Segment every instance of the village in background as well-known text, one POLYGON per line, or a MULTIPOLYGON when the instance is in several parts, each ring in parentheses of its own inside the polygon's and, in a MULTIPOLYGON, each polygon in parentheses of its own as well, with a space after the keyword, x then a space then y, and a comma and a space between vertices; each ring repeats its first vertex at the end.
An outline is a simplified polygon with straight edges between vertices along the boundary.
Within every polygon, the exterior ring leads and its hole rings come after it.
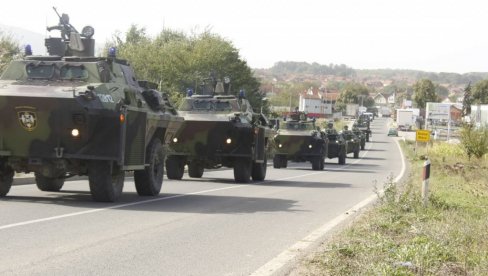
POLYGON ((274 116, 283 117, 296 110, 307 113, 309 118, 324 119, 325 121, 346 119, 354 119, 365 112, 372 112, 374 116, 391 118, 390 126, 396 128, 400 131, 411 132, 420 129, 430 130, 433 139, 451 140, 458 141, 459 133, 459 128, 463 122, 469 122, 478 127, 488 125, 488 105, 470 105, 470 113, 463 117, 463 103, 466 87, 486 77, 486 73, 471 73, 467 74, 445 73, 432 73, 409 70, 356 70, 342 66, 343 70, 338 74, 329 74, 301 72, 295 68, 294 72, 275 68, 279 66, 286 67, 293 63, 296 68, 296 62, 282 62, 277 64, 272 69, 255 69, 255 75, 262 81, 262 88, 270 102, 270 109, 274 116), (425 108, 418 108, 413 100, 414 86, 417 81, 426 78, 433 79, 440 102, 427 102, 425 108), (367 89, 368 95, 359 95, 348 103, 338 103, 346 85, 351 83, 361 85, 367 89), (312 84, 307 88, 290 92, 290 87, 300 87, 300 85, 312 84))

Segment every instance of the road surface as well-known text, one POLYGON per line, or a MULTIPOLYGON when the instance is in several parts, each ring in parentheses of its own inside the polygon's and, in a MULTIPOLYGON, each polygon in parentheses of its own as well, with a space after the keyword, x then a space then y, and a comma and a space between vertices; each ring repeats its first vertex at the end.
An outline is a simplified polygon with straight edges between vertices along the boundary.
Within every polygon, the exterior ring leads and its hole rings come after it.
POLYGON ((347 158, 347 165, 337 165, 337 159, 327 159, 325 171, 312 171, 310 163, 289 163, 288 169, 274 169, 269 165, 266 181, 249 183, 244 185, 234 183, 232 170, 226 169, 205 172, 202 179, 192 179, 186 175, 180 182, 165 179, 160 197, 140 197, 136 194, 132 178, 126 178, 124 192, 120 202, 112 204, 92 202, 87 180, 67 181, 61 192, 40 192, 35 184, 17 185, 12 187, 8 197, 0 199, 0 234, 2 238, 0 249, 0 274, 5 275, 250 275, 266 275, 278 269, 289 260, 295 246, 303 245, 304 238, 312 242, 326 231, 324 225, 338 222, 347 211, 375 195, 375 186, 380 190, 388 178, 398 176, 403 169, 401 155, 394 137, 386 137, 387 123, 386 119, 377 118, 372 124, 373 135, 359 159, 347 158))

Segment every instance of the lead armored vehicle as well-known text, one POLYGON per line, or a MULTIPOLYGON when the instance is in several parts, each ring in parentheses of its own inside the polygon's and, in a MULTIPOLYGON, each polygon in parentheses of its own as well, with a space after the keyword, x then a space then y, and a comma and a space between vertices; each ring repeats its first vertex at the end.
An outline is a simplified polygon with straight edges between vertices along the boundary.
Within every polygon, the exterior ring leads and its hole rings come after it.
POLYGON ((267 118, 262 114, 254 113, 249 101, 245 98, 244 91, 240 92, 238 96, 231 94, 230 80, 225 77, 223 82, 212 77, 204 81, 198 94, 189 89, 187 95, 183 100, 178 109, 180 115, 184 116, 185 122, 171 142, 170 146, 171 152, 166 161, 166 174, 169 179, 182 179, 187 165, 189 176, 193 178, 201 178, 205 170, 223 167, 233 168, 235 182, 247 183, 252 179, 258 181, 265 180, 267 168, 267 156, 271 154, 272 138, 275 132, 269 125, 267 118))
POLYGON ((13 61, 0 77, 0 196, 6 196, 12 185, 14 172, 34 173, 37 186, 41 191, 60 191, 67 178, 76 175, 87 175, 92 198, 97 201, 113 202, 119 198, 123 189, 125 171, 133 171, 137 194, 145 196, 158 195, 163 181, 165 152, 162 147, 170 141, 183 121, 177 114, 165 95, 156 90, 156 86, 146 81, 137 81, 129 62, 116 58, 114 48, 106 58, 94 56, 93 27, 86 26, 80 34, 69 22, 69 16, 63 14, 58 25, 47 29, 61 31, 61 37, 47 38, 45 42, 49 53, 47 56, 34 56, 27 46, 25 59, 13 61))
POLYGON ((290 115, 290 118, 283 122, 283 126, 279 129, 277 134, 274 139, 275 143, 275 153, 273 161, 274 168, 286 168, 288 160, 295 162, 311 162, 313 170, 324 170, 324 160, 327 155, 327 147, 328 140, 324 132, 320 131, 315 125, 315 120, 309 120, 303 112, 295 112, 290 115))

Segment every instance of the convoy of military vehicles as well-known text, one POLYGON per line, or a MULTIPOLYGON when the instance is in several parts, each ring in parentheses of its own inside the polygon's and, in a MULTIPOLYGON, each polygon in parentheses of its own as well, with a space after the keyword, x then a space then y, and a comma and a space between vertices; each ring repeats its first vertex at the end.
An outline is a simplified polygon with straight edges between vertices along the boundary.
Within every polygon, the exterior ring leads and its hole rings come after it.
POLYGON ((190 89, 178 108, 173 107, 166 94, 157 90, 157 84, 137 79, 129 62, 117 58, 115 49, 111 47, 107 57, 94 57, 94 28, 87 26, 80 33, 70 24, 68 15, 62 14, 58 25, 46 29, 61 31, 61 37, 49 37, 45 42, 49 55, 36 57, 27 46, 25 58, 11 62, 0 78, 0 192, 0 196, 6 196, 11 189, 15 172, 33 173, 38 188, 43 191, 60 191, 66 179, 73 176, 87 176, 91 195, 95 201, 114 202, 121 196, 126 172, 133 173, 136 191, 140 196, 157 196, 162 188, 164 168, 169 179, 182 179, 186 170, 191 178, 201 178, 205 170, 223 167, 233 168, 235 182, 263 181, 266 176, 268 158, 272 158, 274 168, 287 168, 288 162, 310 162, 313 170, 324 170, 325 158, 338 158, 338 164, 345 164, 347 155, 351 152, 356 159, 371 135, 368 117, 360 117, 351 130, 346 127, 340 132, 334 129, 332 121, 323 130, 303 112, 292 112, 283 120, 268 120, 263 114, 254 112, 242 89, 237 96, 232 90, 229 77, 216 78, 212 73, 195 92, 190 89))

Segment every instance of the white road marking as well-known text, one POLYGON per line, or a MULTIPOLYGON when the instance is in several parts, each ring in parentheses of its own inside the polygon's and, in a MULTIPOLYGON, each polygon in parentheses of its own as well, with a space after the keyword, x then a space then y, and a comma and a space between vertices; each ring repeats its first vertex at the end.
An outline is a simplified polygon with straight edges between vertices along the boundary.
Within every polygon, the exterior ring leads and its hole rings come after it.
MULTIPOLYGON (((134 202, 123 204, 116 205, 104 208, 100 208, 77 212, 61 215, 26 221, 4 225, 0 226, 0 230, 3 230, 16 227, 56 220, 71 217, 83 215, 105 211, 107 210, 123 208, 129 206, 139 205, 148 203, 161 201, 184 197, 193 195, 210 193, 211 192, 226 190, 240 188, 252 185, 250 184, 244 184, 240 185, 235 185, 228 187, 199 191, 190 193, 171 196, 167 197, 157 198, 141 201, 134 202)), ((263 183, 270 183, 282 181, 292 179, 310 176, 323 173, 326 173, 326 171, 321 171, 319 172, 309 173, 296 176, 287 177, 274 180, 263 181, 263 183)), ((347 167, 351 165, 351 164, 335 169, 329 169, 336 171, 342 170, 347 167)), ((358 163, 360 159, 356 159, 352 164, 358 163)))
MULTIPOLYGON (((377 195, 373 195, 357 204, 345 213, 328 222, 280 254, 272 260, 257 270, 251 275, 270 275, 278 270, 329 231, 346 219, 349 213, 357 211, 370 203, 376 199, 377 195)), ((235 185, 228 187, 198 191, 196 192, 146 200, 116 205, 104 208, 100 208, 44 218, 31 220, 0 226, 0 230, 2 230, 51 221, 94 213, 115 209, 161 201, 184 197, 193 195, 210 193, 212 192, 240 188, 252 185, 253 184, 244 184, 242 185, 235 185)), ((304 174, 296 176, 281 178, 280 179, 264 181, 264 183, 270 183, 327 173, 327 171, 320 171, 316 172, 304 174)), ((355 159, 352 163, 335 168, 328 168, 328 171, 340 171, 345 169, 354 164, 358 163, 368 153, 372 146, 369 146, 359 159, 355 159)), ((399 180, 405 172, 405 164, 403 154, 400 149, 402 160, 402 169, 400 175, 395 178, 395 182, 399 180)), ((398 148, 400 146, 397 141, 398 148)))
MULTIPOLYGON (((293 245, 281 253, 273 259, 259 268, 259 269, 252 273, 251 276, 268 276, 273 274, 294 259, 306 249, 317 241, 335 227, 347 219, 351 213, 355 213, 377 199, 378 195, 373 194, 357 204, 347 211, 324 224, 310 234, 293 245)), ((401 156, 402 166, 400 173, 394 178, 393 182, 398 182, 403 176, 406 170, 404 156, 397 139, 395 141, 401 156)), ((378 194, 383 194, 383 189, 378 194)), ((370 147, 363 156, 369 151, 370 147)))

